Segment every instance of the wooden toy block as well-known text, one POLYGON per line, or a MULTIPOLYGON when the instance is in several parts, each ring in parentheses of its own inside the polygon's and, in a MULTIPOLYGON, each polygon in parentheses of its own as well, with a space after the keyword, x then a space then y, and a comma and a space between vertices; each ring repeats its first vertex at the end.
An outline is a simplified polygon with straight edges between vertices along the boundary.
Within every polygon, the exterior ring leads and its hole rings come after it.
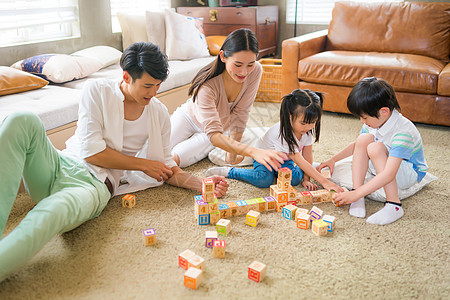
POLYGON ((333 232, 334 230, 335 217, 330 215, 324 215, 322 219, 323 221, 327 223, 327 228, 328 232, 333 232))
POLYGON ((216 230, 218 234, 226 236, 230 233, 231 229, 231 221, 226 219, 220 219, 216 224, 216 230))
POLYGON ((249 210, 259 211, 259 205, 256 201, 255 199, 248 199, 250 200, 245 200, 245 201, 247 204, 249 210))
POLYGON ((289 183, 292 179, 292 170, 286 167, 284 168, 280 168, 278 171, 278 179, 282 180, 283 181, 289 181, 289 183))
POLYGON ((197 255, 192 255, 194 256, 189 257, 187 261, 188 261, 188 269, 191 267, 198 268, 196 269, 201 269, 203 272, 205 268, 205 260, 201 257, 197 255))
POLYGON ((278 190, 277 185, 270 185, 270 196, 275 197, 275 191, 278 190))
POLYGON ((325 168, 321 170, 321 174, 324 178, 329 179, 331 178, 331 171, 327 168, 325 168))
POLYGON ((322 192, 322 202, 332 202, 332 196, 331 192, 325 189, 320 191, 322 192))
POLYGON ((296 202, 297 195, 297 191, 294 187, 290 186, 291 187, 287 190, 288 194, 288 201, 292 201, 295 200, 296 202))
POLYGON ((323 211, 315 206, 313 206, 309 213, 309 216, 310 214, 312 220, 317 220, 321 218, 323 214, 323 211))
POLYGON ((297 215, 300 214, 308 214, 309 212, 309 210, 304 208, 299 208, 296 210, 295 217, 296 219, 297 217, 297 215))
POLYGON ((239 209, 236 203, 234 202, 229 202, 225 204, 229 207, 231 216, 237 216, 239 213, 239 209))
POLYGON ((215 184, 213 179, 211 178, 204 178, 202 181, 202 193, 214 193, 215 188, 215 184))
POLYGON ((218 212, 216 213, 211 213, 209 214, 210 218, 210 224, 215 224, 219 221, 221 217, 220 218, 220 213, 218 212))
POLYGON ((297 206, 291 204, 286 206, 283 209, 283 217, 289 220, 294 220, 295 218, 295 213, 297 209, 297 206))
POLYGON ((251 210, 247 213, 246 218, 246 224, 251 226, 253 227, 257 227, 255 226, 259 223, 260 217, 260 213, 256 211, 251 210))
POLYGON ((218 239, 218 232, 216 231, 206 231, 205 236, 205 246, 208 248, 212 248, 213 246, 213 241, 218 239))
POLYGON ((207 203, 214 201, 216 198, 214 194, 214 192, 208 192, 206 193, 202 192, 202 197, 204 202, 209 202, 207 203))
POLYGON ((210 214, 201 214, 203 215, 198 215, 198 224, 201 225, 208 225, 210 222, 210 214))
POLYGON ((231 208, 229 208, 227 204, 219 204, 219 210, 221 219, 222 218, 227 218, 232 216, 231 212, 231 208))
POLYGON ((201 195, 195 195, 194 197, 194 201, 200 200, 203 201, 203 196, 201 195))
POLYGON ((214 201, 208 202, 209 208, 209 213, 212 214, 210 213, 215 213, 219 212, 219 203, 218 199, 215 198, 215 199, 212 200, 214 201))
POLYGON ((273 196, 278 203, 287 203, 288 199, 288 193, 287 191, 283 191, 275 190, 273 196))
POLYGON ((277 185, 276 185, 278 190, 283 191, 288 191, 291 186, 291 181, 289 180, 282 180, 278 178, 277 181, 277 185))
POLYGON ((250 211, 249 206, 248 208, 247 203, 245 200, 242 200, 234 202, 237 204, 238 208, 238 215, 246 214, 246 213, 250 211))
MULTIPOLYGON (((344 206, 342 205, 338 205, 335 201, 335 197, 337 194, 338 193, 334 192, 330 195, 332 196, 332 201, 335 205, 335 206, 339 207, 340 206, 344 206)), ((344 192, 348 192, 350 190, 346 189, 348 188, 342 187, 344 191, 344 192)))
POLYGON ((179 266, 186 270, 188 269, 188 259, 193 256, 195 255, 195 253, 188 249, 179 254, 178 258, 178 262, 179 266))
POLYGON ((144 240, 145 247, 153 244, 156 243, 156 233, 153 227, 149 229, 143 230, 144 240))
POLYGON ((323 196, 322 192, 318 191, 312 191, 310 192, 312 196, 312 204, 317 204, 323 202, 322 199, 322 194, 323 196))
POLYGON ((202 278, 202 270, 195 268, 190 267, 184 274, 184 286, 185 286, 192 289, 197 289, 201 282, 202 278))
POLYGON ((267 211, 266 205, 267 207, 266 201, 262 198, 256 198, 254 199, 258 204, 258 211, 260 212, 267 211))
POLYGON ((308 214, 300 213, 296 215, 296 223, 298 228, 306 230, 308 229, 310 224, 310 220, 311 216, 308 214))
POLYGON ((260 262, 256 261, 253 261, 248 267, 248 278, 256 282, 261 282, 265 276, 266 270, 266 265, 260 262))
POLYGON ((122 197, 122 206, 127 208, 131 208, 134 207, 136 202, 135 195, 127 194, 126 195, 122 197))
POLYGON ((223 240, 215 240, 213 244, 213 257, 218 258, 224 258, 225 256, 225 241, 223 240))
POLYGON ((196 218, 198 218, 198 215, 209 214, 209 204, 205 202, 202 200, 196 200, 195 203, 195 210, 196 218))
POLYGON ((300 193, 302 197, 301 204, 304 205, 311 204, 312 200, 312 196, 310 191, 305 191, 300 193))
POLYGON ((291 200, 293 201, 289 201, 288 200, 287 205, 292 205, 296 206, 297 205, 297 201, 295 200, 291 200))
POLYGON ((268 196, 270 197, 266 197, 262 198, 266 201, 266 210, 268 211, 277 209, 276 208, 276 201, 274 197, 272 196, 268 196))
POLYGON ((287 201, 286 203, 282 203, 276 202, 276 211, 278 212, 282 212, 284 207, 287 206, 287 201))
POLYGON ((312 230, 315 235, 320 236, 326 235, 328 231, 328 227, 327 223, 320 219, 321 220, 316 220, 312 222, 312 230))

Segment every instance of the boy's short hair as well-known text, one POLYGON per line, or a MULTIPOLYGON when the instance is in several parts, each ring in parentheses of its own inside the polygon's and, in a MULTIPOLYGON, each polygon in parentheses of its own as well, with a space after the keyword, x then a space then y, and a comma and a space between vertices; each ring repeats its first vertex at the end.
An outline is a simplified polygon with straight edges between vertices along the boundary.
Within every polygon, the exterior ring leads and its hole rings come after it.
POLYGON ((167 57, 160 49, 157 45, 149 42, 137 42, 130 45, 123 53, 120 60, 120 65, 123 70, 128 72, 132 78, 133 82, 137 79, 141 78, 144 71, 154 78, 163 81, 168 78, 169 68, 167 57))
POLYGON ((392 112, 395 108, 400 112, 400 107, 395 94, 393 87, 387 82, 385 80, 374 77, 369 77, 361 80, 354 86, 347 99, 347 107, 352 114, 358 117, 365 115, 378 118, 379 116, 379 110, 383 107, 388 107, 392 112))

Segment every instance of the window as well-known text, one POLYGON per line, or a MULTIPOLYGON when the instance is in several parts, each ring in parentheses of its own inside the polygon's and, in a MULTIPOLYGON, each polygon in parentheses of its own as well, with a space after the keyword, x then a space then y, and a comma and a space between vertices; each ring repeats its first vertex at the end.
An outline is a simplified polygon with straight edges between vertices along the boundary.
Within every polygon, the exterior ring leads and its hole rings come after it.
MULTIPOLYGON (((328 24, 331 19, 331 13, 335 2, 340 1, 338 0, 287 0, 286 11, 286 23, 290 24, 294 24, 295 18, 295 5, 297 1, 297 24, 328 24)), ((402 0, 360 0, 357 2, 402 2, 402 0)))
POLYGON ((165 9, 171 9, 171 0, 110 0, 111 6, 112 32, 121 32, 120 24, 117 17, 117 13, 120 12, 134 14, 145 14, 145 11, 162 11, 165 9))
POLYGON ((1 3, 0 8, 0 46, 8 46, 27 43, 60 39, 80 36, 78 12, 78 0, 0 0, 1 3))

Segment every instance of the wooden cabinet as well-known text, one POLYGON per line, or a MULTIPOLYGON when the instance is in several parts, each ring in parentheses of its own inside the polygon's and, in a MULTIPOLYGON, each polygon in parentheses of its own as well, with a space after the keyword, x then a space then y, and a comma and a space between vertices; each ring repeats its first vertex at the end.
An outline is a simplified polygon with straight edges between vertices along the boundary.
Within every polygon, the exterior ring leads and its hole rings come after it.
POLYGON ((240 28, 249 28, 255 33, 259 44, 259 58, 264 56, 276 54, 278 34, 278 6, 252 6, 248 7, 178 7, 177 12, 181 14, 198 18, 203 18, 204 31, 206 36, 215 35, 227 35, 233 31, 240 28))

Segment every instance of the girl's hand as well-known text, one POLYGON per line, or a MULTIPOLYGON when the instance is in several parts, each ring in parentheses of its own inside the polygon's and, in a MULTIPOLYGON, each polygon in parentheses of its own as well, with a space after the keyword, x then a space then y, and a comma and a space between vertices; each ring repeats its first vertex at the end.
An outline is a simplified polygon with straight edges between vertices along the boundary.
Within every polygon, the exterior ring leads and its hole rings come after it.
POLYGON ((234 153, 227 152, 226 155, 225 162, 231 165, 239 164, 239 163, 243 161, 244 157, 245 156, 240 155, 232 154, 234 153))
POLYGON ((274 170, 277 171, 281 166, 284 162, 284 161, 289 159, 289 157, 284 153, 278 151, 272 150, 264 150, 256 148, 255 147, 252 153, 252 158, 258 162, 262 164, 270 171, 274 170))
POLYGON ((160 181, 169 179, 173 174, 173 170, 163 163, 159 161, 149 160, 145 160, 145 165, 143 171, 145 174, 155 179, 159 182, 160 181))
POLYGON ((219 198, 226 195, 229 185, 224 177, 215 175, 211 177, 214 181, 215 185, 215 194, 217 198, 219 198))
POLYGON ((333 190, 337 192, 338 193, 344 192, 344 189, 336 184, 330 181, 331 180, 325 180, 327 181, 323 184, 323 187, 329 191, 333 190))
POLYGON ((357 196, 355 191, 346 191, 348 192, 344 192, 336 193, 334 196, 334 202, 336 206, 341 206, 353 203, 359 199, 359 197, 357 196))
POLYGON ((320 165, 316 167, 316 169, 320 174, 320 172, 323 168, 328 167, 330 171, 331 174, 333 174, 335 163, 336 162, 332 159, 330 159, 326 161, 321 163, 320 165))
POLYGON ((318 189, 318 185, 308 180, 303 180, 302 182, 302 186, 308 190, 310 191, 312 190, 316 190, 318 189))

